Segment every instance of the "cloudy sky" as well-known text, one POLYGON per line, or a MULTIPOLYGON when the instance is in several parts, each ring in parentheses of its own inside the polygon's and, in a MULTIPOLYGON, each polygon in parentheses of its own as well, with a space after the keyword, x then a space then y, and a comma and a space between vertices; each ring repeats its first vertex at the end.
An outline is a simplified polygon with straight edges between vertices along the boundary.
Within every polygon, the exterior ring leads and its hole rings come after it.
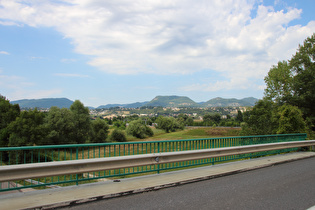
POLYGON ((264 78, 271 67, 281 60, 288 60, 296 51, 298 45, 315 32, 315 0, 150 0, 0 0, 0 94, 11 100, 66 97, 72 100, 78 99, 87 106, 97 106, 112 103, 128 103, 149 101, 158 95, 172 95, 187 96, 197 102, 206 101, 214 97, 235 98, 254 97, 259 98, 263 97, 264 78))

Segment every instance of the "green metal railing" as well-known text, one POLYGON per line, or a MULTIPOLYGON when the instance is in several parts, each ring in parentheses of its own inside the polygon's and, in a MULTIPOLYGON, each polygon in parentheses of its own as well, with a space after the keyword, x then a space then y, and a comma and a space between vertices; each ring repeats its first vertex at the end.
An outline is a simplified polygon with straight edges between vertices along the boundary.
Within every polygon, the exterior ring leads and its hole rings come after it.
MULTIPOLYGON (((202 139, 180 140, 158 141, 151 141, 116 143, 81 144, 44 146, 16 147, 8 147, 0 148, 0 166, 7 165, 45 162, 84 159, 120 156, 155 153, 194 150, 238 146, 259 144, 292 141, 301 141, 306 139, 306 134, 285 134, 281 135, 246 136, 238 137, 212 138, 202 139)), ((14 182, 1 183, 0 191, 17 190, 25 188, 33 188, 37 189, 49 187, 58 187, 68 185, 95 181, 99 179, 114 177, 123 177, 136 174, 158 173, 162 171, 179 169, 177 168, 192 167, 202 165, 212 164, 240 159, 244 159, 293 151, 297 151, 298 147, 293 149, 277 150, 273 151, 253 153, 205 159, 163 164, 153 165, 95 172, 33 179, 23 180, 18 180, 14 182)))

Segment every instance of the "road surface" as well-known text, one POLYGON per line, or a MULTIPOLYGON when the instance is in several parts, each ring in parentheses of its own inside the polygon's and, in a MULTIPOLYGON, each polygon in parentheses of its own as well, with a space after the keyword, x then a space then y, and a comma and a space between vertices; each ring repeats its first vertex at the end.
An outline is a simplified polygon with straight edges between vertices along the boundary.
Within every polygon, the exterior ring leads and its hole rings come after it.
POLYGON ((142 209, 205 209, 231 209, 235 210, 240 209, 268 209, 270 210, 275 209, 279 210, 284 209, 305 210, 315 205, 315 157, 306 159, 255 170, 228 176, 188 184, 159 190, 103 200, 83 204, 64 208, 65 209, 74 209, 78 210, 83 209, 95 210, 104 209, 133 209, 137 210, 142 209))

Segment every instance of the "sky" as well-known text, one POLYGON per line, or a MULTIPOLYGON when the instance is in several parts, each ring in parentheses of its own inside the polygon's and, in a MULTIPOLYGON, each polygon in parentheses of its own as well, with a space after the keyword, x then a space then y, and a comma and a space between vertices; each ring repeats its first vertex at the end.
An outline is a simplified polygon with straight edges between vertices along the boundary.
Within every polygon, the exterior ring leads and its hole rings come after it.
POLYGON ((197 102, 204 102, 216 97, 241 99, 247 97, 262 98, 265 86, 264 78, 272 66, 283 60, 289 60, 303 41, 315 32, 315 0, 156 0, 0 0, 0 94, 11 100, 49 98, 67 98, 71 100, 80 100, 84 105, 95 107, 108 104, 122 104, 149 101, 158 95, 167 96, 171 95, 186 96, 197 102))

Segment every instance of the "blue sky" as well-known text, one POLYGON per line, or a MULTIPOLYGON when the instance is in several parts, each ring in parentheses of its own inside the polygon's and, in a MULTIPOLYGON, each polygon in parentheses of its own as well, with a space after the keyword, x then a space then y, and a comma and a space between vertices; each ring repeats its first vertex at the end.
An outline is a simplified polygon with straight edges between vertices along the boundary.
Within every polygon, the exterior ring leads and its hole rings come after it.
POLYGON ((253 97, 262 98, 265 86, 264 79, 271 67, 281 60, 288 60, 296 51, 298 45, 315 32, 315 0, 270 0, 266 1, 260 0, 157 0, 139 1, 117 0, 113 1, 101 0, 0 0, 0 94, 11 100, 66 97, 72 100, 78 99, 87 106, 97 106, 112 103, 128 103, 149 101, 158 95, 172 95, 187 96, 197 102, 206 101, 214 97, 235 98, 253 97))

